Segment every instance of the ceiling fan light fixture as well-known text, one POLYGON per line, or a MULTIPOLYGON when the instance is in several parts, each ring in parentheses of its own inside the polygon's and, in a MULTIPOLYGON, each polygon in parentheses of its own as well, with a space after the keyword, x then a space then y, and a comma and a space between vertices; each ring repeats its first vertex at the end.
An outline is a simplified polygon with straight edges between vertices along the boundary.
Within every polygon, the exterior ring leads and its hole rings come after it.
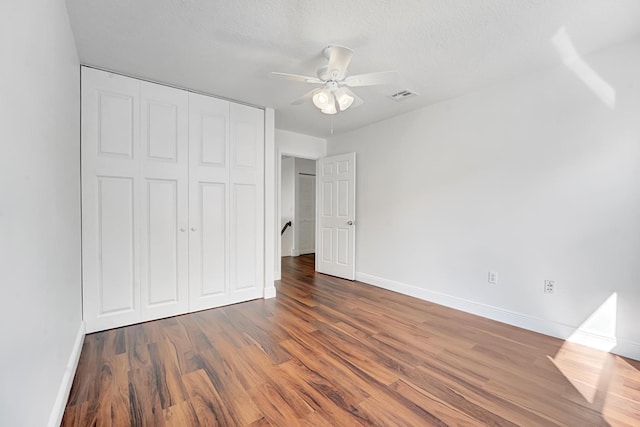
POLYGON ((343 46, 331 45, 322 50, 328 60, 328 64, 317 69, 317 77, 277 72, 272 72, 272 76, 294 81, 320 85, 322 86, 308 92, 300 98, 291 104, 298 105, 308 102, 311 98, 314 105, 323 113, 332 115, 363 104, 363 100, 349 89, 353 87, 381 85, 394 83, 397 78, 397 72, 393 71, 378 72, 355 75, 348 75, 347 70, 353 55, 353 50, 343 46))
POLYGON ((335 114, 339 111, 336 105, 336 99, 334 95, 333 97, 333 93, 329 93, 329 99, 330 97, 329 103, 330 104, 325 107, 320 109, 324 114, 335 114))
POLYGON ((317 108, 322 110, 331 104, 333 96, 330 91, 326 89, 322 89, 313 95, 312 99, 314 104, 317 108))
POLYGON ((336 100, 338 104, 340 111, 344 111, 350 107, 353 103, 354 101, 354 97, 348 94, 345 90, 341 88, 342 89, 338 89, 335 93, 336 100))
POLYGON ((321 109, 321 112, 325 114, 332 115, 337 113, 337 111, 335 99, 331 93, 331 101, 325 108, 321 109))

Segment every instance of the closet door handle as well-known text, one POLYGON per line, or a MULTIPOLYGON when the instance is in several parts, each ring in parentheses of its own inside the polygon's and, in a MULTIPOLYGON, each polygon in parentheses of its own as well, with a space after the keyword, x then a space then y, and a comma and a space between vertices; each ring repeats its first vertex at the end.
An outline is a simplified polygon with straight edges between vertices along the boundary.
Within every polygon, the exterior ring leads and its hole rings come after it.
POLYGON ((187 230, 183 227, 181 227, 180 230, 181 232, 185 232, 187 230))
POLYGON ((196 231, 196 227, 191 227, 191 231, 196 231))

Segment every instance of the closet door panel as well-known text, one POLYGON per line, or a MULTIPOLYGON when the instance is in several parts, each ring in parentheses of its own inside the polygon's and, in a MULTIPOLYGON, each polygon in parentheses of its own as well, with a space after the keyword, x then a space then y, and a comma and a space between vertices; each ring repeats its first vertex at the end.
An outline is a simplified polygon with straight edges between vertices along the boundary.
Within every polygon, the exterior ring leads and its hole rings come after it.
POLYGON ((141 246, 141 312, 142 320, 149 320, 188 312, 188 103, 188 92, 177 89, 141 81, 141 140, 142 152, 140 168, 143 182, 142 191, 141 246))
POLYGON ((228 185, 229 163, 229 102, 206 96, 190 93, 189 98, 189 263, 189 295, 190 311, 194 311, 228 304, 229 260, 229 229, 227 225, 229 220, 229 189, 228 185))
POLYGON ((102 155, 122 157, 132 159, 134 150, 134 126, 133 122, 134 116, 134 96, 99 90, 97 91, 98 103, 98 120, 99 124, 98 135, 98 153, 102 155))
POLYGON ((146 261, 144 280, 146 291, 143 295, 144 308, 173 303, 179 300, 179 262, 178 225, 177 180, 167 180, 147 179, 145 215, 144 221, 147 225, 147 229, 143 230, 145 245, 143 249, 146 261))
MULTIPOLYGON (((199 110, 199 117, 200 125, 198 143, 194 148, 197 152, 200 165, 215 167, 225 170, 227 161, 226 154, 228 143, 227 131, 228 123, 228 106, 224 106, 220 105, 221 110, 217 112, 217 108, 199 110)), ((202 103, 210 104, 210 102, 204 101, 202 103)))
POLYGON ((231 239, 230 248, 231 277, 230 282, 230 301, 235 302, 262 297, 264 285, 264 187, 264 110, 237 104, 231 104, 230 109, 231 127, 230 131, 231 161, 229 177, 232 190, 232 203, 230 226, 231 239))
POLYGON ((139 81, 122 76, 82 67, 82 148, 81 153, 82 199, 83 315, 87 333, 140 322, 140 295, 139 291, 140 271, 140 241, 138 231, 140 227, 139 114, 139 81))
POLYGON ((97 178, 98 208, 98 225, 97 236, 99 259, 98 288, 99 315, 112 315, 131 312, 136 309, 135 298, 135 260, 134 207, 133 180, 129 178, 101 176, 97 178))
POLYGON ((179 114, 184 107, 180 91, 175 94, 170 93, 164 94, 167 89, 159 90, 145 83, 142 90, 143 104, 146 108, 143 114, 143 122, 146 126, 142 129, 148 131, 143 136, 146 147, 146 159, 150 161, 162 161, 177 162, 180 145, 185 143, 179 139, 184 136, 182 127, 184 124, 180 123, 178 119, 185 119, 184 114, 179 114), (172 103, 169 98, 175 98, 172 103), (163 103, 157 99, 164 99, 163 103))
MULTIPOLYGON (((250 121, 244 115, 234 119, 234 166, 235 169, 243 169, 252 171, 256 171, 258 166, 256 163, 258 155, 258 151, 260 148, 256 142, 256 138, 259 136, 260 130, 256 128, 257 124, 250 121)), ((234 106, 234 112, 238 110, 234 106)))
POLYGON ((201 287, 199 293, 201 297, 207 297, 224 295, 226 291, 226 254, 227 250, 226 243, 226 229, 225 225, 226 215, 226 185, 222 183, 199 183, 200 189, 199 193, 201 204, 200 210, 201 226, 195 237, 200 243, 201 252, 195 255, 201 260, 201 271, 200 275, 201 287))
POLYGON ((259 242, 257 234, 258 212, 256 204, 257 196, 257 190, 255 185, 245 184, 233 184, 233 205, 232 228, 234 232, 232 241, 234 246, 234 291, 250 289, 256 287, 256 281, 258 276, 257 265, 257 257, 258 253, 257 249, 259 242))

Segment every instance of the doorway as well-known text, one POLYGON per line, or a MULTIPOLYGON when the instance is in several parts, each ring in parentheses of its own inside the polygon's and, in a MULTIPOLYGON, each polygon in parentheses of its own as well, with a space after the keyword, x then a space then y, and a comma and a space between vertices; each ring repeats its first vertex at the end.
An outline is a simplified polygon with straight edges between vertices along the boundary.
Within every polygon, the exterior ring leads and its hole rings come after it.
POLYGON ((313 160, 289 156, 281 156, 280 192, 280 234, 281 257, 315 254, 316 230, 316 162, 313 160))

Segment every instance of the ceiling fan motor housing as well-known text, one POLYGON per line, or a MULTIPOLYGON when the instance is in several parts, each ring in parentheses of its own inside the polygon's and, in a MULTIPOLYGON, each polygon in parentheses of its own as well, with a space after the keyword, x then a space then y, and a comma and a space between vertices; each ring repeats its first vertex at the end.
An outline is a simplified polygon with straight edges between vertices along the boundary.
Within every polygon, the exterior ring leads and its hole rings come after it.
POLYGON ((333 69, 335 70, 329 70, 329 65, 318 68, 317 75, 320 80, 327 81, 342 81, 345 77, 345 72, 339 70, 333 69))

